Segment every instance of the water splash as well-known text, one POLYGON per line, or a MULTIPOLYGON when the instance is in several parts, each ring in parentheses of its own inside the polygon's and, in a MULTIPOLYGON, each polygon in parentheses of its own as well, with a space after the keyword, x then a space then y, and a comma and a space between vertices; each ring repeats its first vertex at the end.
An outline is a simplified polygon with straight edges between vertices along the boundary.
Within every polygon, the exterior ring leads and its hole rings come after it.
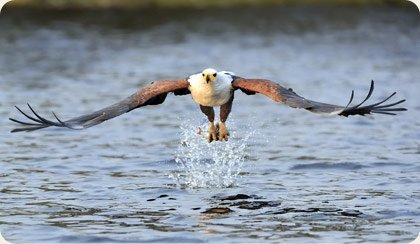
MULTIPOLYGON (((208 143, 206 139, 202 136, 197 134, 198 128, 202 128, 204 131, 208 129, 208 122, 201 122, 197 119, 189 119, 182 121, 181 130, 181 141, 175 159, 178 164, 178 171, 173 173, 170 177, 175 179, 181 187, 192 188, 220 188, 235 186, 243 165, 247 143, 253 134, 253 131, 248 128, 238 128, 238 133, 234 130, 230 129, 230 137, 228 142, 217 142, 208 143)), ((229 120, 229 128, 237 128, 233 120, 229 120)))

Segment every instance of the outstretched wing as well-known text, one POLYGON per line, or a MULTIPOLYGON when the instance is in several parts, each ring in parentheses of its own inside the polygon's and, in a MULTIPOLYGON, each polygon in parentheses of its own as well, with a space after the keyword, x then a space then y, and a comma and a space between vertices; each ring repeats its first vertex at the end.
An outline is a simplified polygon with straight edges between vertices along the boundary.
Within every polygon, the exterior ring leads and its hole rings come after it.
POLYGON ((189 84, 187 80, 161 80, 144 87, 132 95, 121 101, 112 105, 92 113, 84 115, 64 121, 60 120, 54 112, 53 114, 57 121, 48 120, 37 114, 29 104, 27 104, 33 115, 29 115, 16 106, 17 109, 26 117, 31 121, 26 122, 11 118, 9 118, 10 120, 24 126, 12 130, 11 132, 32 131, 45 128, 52 126, 60 127, 64 127, 72 129, 85 129, 101 123, 137 108, 149 105, 155 105, 163 103, 168 93, 172 92, 176 95, 185 95, 190 93, 188 89, 189 84))
POLYGON ((268 80, 260 79, 252 79, 236 78, 232 83, 233 89, 239 89, 248 95, 253 95, 257 93, 260 93, 277 102, 280 102, 294 108, 302 108, 315 113, 319 113, 346 116, 352 115, 362 115, 374 113, 382 114, 395 115, 395 112, 408 110, 405 108, 395 108, 395 106, 404 102, 406 100, 401 100, 393 103, 383 104, 396 94, 396 92, 393 93, 385 99, 377 103, 369 105, 361 106, 371 97, 374 87, 374 81, 372 81, 367 97, 360 103, 354 106, 350 106, 354 96, 354 90, 351 94, 350 100, 346 106, 342 106, 312 101, 298 95, 291 88, 287 89, 276 83, 268 80))

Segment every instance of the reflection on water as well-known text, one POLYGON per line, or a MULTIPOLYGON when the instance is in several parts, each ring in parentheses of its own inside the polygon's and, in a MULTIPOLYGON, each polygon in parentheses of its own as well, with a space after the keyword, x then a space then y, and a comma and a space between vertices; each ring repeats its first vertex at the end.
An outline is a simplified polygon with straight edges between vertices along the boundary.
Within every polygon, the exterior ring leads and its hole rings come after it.
POLYGON ((7 240, 14 242, 124 242, 130 241, 183 242, 231 241, 236 242, 283 241, 288 242, 407 242, 415 239, 420 228, 419 154, 420 124, 419 102, 420 48, 420 21, 417 9, 361 8, 284 7, 267 9, 175 10, 79 12, 65 11, 54 12, 20 11, 9 9, 0 16, 0 113, 2 117, 0 135, 0 230, 7 240), (54 128, 32 133, 10 134, 13 125, 5 118, 20 116, 12 107, 30 102, 42 114, 52 119, 51 110, 64 119, 106 106, 125 97, 147 82, 163 78, 183 78, 206 67, 235 71, 240 76, 274 79, 311 99, 346 104, 352 88, 356 93, 355 101, 365 94, 371 79, 375 79, 376 89, 371 99, 380 99, 396 90, 399 98, 406 98, 409 111, 394 117, 386 116, 343 118, 325 117, 280 106, 261 96, 249 96, 237 93, 227 126, 235 134, 229 142, 209 144, 194 134, 205 118, 189 96, 179 97, 169 96, 164 104, 140 109, 85 131, 66 131, 54 128), (168 176, 180 175, 178 181, 168 176))

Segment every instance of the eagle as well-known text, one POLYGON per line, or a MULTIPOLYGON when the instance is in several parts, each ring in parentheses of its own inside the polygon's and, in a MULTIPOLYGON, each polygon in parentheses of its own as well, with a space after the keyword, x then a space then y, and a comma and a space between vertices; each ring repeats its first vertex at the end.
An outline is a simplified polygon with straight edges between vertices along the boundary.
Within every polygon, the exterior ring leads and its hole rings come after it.
POLYGON ((162 80, 151 83, 125 99, 112 105, 91 113, 63 121, 53 112, 56 121, 49 120, 41 116, 28 104, 29 108, 33 115, 27 114, 16 105, 16 109, 31 121, 25 121, 9 118, 13 122, 17 123, 21 126, 14 129, 10 132, 33 131, 50 127, 62 127, 75 130, 86 129, 123 114, 145 106, 162 104, 169 93, 173 93, 177 96, 191 94, 192 98, 199 106, 201 110, 207 117, 209 122, 207 142, 229 140, 229 132, 226 126, 226 122, 231 111, 234 98, 235 91, 239 90, 248 95, 261 94, 276 102, 288 105, 293 108, 301 108, 316 113, 344 116, 374 114, 396 115, 395 112, 406 111, 407 108, 395 107, 406 100, 401 100, 390 103, 385 103, 397 93, 395 92, 379 102, 369 105, 363 105, 371 96, 374 89, 374 81, 371 81, 370 89, 365 99, 356 105, 351 106, 355 92, 352 91, 349 102, 344 106, 336 105, 309 100, 297 94, 290 88, 286 88, 275 82, 266 79, 248 78, 243 78, 230 71, 217 71, 211 67, 184 79, 174 80, 162 80), (215 116, 214 107, 220 107, 220 122, 215 126, 215 116))

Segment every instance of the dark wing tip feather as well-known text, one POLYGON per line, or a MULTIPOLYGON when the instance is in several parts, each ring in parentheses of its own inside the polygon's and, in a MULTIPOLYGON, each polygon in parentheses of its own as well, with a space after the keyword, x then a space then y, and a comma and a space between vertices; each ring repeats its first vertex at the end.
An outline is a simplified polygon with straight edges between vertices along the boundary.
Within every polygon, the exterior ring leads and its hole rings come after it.
POLYGON ((38 123, 42 123, 43 122, 29 115, 24 112, 17 106, 14 107, 22 114, 29 119, 38 123))
MULTIPOLYGON (((69 123, 65 122, 58 118, 58 117, 53 111, 52 113, 56 120, 60 123, 61 127, 64 127, 75 130, 78 130, 78 128, 71 126, 69 123)), ((82 129, 81 127, 80 129, 82 129)))
POLYGON ((11 131, 12 133, 16 132, 20 132, 24 131, 28 132, 36 130, 45 128, 50 126, 65 127, 69 128, 74 129, 66 123, 62 121, 57 117, 55 113, 53 113, 54 117, 56 118, 58 122, 51 121, 44 118, 37 113, 35 111, 30 105, 31 104, 27 104, 29 108, 35 117, 29 115, 17 106, 15 106, 17 110, 32 122, 24 122, 13 118, 9 118, 9 121, 10 120, 21 125, 23 125, 23 127, 19 127, 12 130, 11 131))
MULTIPOLYGON (((345 108, 339 115, 347 117, 347 116, 352 115, 364 115, 373 113, 391 115, 395 115, 397 114, 391 112, 407 111, 407 109, 405 108, 395 108, 394 106, 398 105, 406 101, 405 99, 396 102, 383 105, 382 104, 389 100, 391 98, 395 95, 396 95, 396 92, 394 92, 389 96, 383 100, 377 103, 372 104, 370 105, 362 106, 371 96, 373 92, 374 88, 374 82, 372 79, 370 88, 368 94, 364 100, 360 103, 354 106, 349 107, 349 103, 345 108)), ((353 98, 353 92, 350 101, 350 103, 353 98)))
POLYGON ((354 90, 352 90, 351 96, 349 100, 349 101, 345 107, 345 108, 349 108, 348 107, 351 103, 353 101, 354 95, 354 90))

